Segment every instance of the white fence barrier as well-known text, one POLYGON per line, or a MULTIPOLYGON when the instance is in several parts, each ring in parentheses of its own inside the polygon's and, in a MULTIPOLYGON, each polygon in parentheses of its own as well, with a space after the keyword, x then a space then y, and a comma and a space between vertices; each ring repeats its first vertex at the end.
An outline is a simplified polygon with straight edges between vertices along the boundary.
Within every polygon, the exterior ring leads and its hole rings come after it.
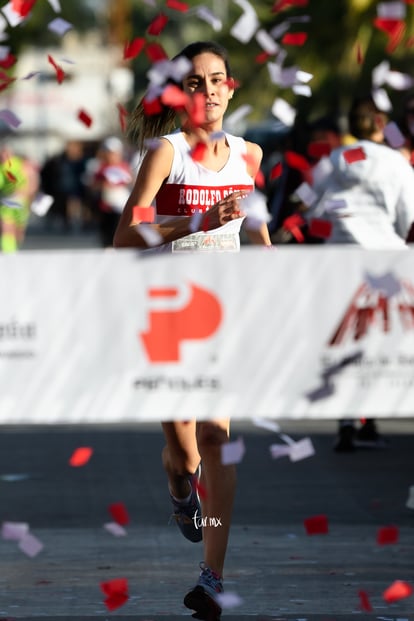
POLYGON ((247 247, 239 254, 188 254, 144 257, 133 251, 39 251, 0 256, 0 423, 87 423, 145 421, 230 416, 235 418, 270 417, 274 418, 411 417, 414 412, 414 256, 412 251, 368 251, 352 248, 293 247, 274 250, 247 247))

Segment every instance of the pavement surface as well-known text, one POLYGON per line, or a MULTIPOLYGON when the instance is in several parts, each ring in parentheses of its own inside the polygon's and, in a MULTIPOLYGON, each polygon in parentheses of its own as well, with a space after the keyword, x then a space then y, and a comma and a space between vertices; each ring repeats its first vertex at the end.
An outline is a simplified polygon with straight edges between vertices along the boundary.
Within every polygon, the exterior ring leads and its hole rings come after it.
MULTIPOLYGON (((0 620, 27 619, 69 621, 123 620, 148 621, 192 619, 181 600, 196 581, 203 546, 186 541, 173 523, 168 525, 171 510, 160 460, 163 437, 158 424, 131 426, 4 426, 0 435, 0 522, 25 522, 44 548, 32 558, 19 548, 18 542, 0 539, 0 620), (128 579, 129 601, 113 612, 107 610, 100 583, 121 577, 128 579), (126 536, 114 537, 103 526, 112 520, 107 507, 115 502, 125 502, 130 518, 126 536), (67 463, 75 448, 90 445, 94 455, 84 467, 74 468, 67 463)), ((286 458, 271 459, 269 445, 282 442, 279 436, 242 420, 233 422, 233 438, 244 438, 246 453, 238 468, 238 488, 225 571, 225 592, 238 595, 239 606, 223 610, 222 621, 300 621, 347 621, 356 617, 361 620, 414 621, 414 595, 389 604, 383 598, 384 590, 398 580, 414 585, 414 510, 406 506, 409 490, 414 483, 414 419, 380 420, 380 429, 390 442, 385 450, 359 450, 351 454, 336 454, 332 449, 336 428, 335 421, 280 421, 283 432, 297 440, 310 436, 316 455, 295 463, 286 458), (322 514, 328 518, 329 532, 324 535, 306 535, 304 519, 322 514), (399 538, 395 544, 378 545, 378 528, 391 525, 398 527, 399 538), (366 591, 373 611, 362 611, 359 591, 366 591)))

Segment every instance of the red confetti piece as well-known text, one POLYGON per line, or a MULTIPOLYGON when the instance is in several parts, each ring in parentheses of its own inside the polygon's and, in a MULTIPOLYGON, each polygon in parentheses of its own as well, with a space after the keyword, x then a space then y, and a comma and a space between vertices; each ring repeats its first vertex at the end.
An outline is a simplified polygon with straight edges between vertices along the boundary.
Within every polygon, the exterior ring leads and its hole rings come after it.
POLYGON ((161 106, 160 98, 156 98, 150 101, 144 98, 143 102, 143 106, 145 115, 150 116, 159 114, 162 110, 162 104, 161 106))
POLYGON ((132 42, 126 42, 124 48, 124 53, 123 57, 126 61, 134 58, 139 55, 143 48, 145 44, 145 39, 136 37, 132 42))
POLYGON ((176 0, 167 0, 166 5, 168 8, 179 11, 180 12, 187 12, 189 9, 189 5, 186 3, 180 2, 176 0))
POLYGON ((299 7, 306 7, 308 4, 309 0, 278 0, 273 6, 272 8, 272 12, 276 12, 284 10, 294 6, 299 7))
POLYGON ((124 578, 118 578, 100 584, 102 592, 107 596, 104 602, 107 608, 111 611, 117 609, 123 605, 127 602, 129 598, 128 591, 128 581, 124 578))
POLYGON ((91 116, 84 110, 80 110, 78 113, 78 118, 87 128, 91 127, 93 121, 92 120, 91 116))
POLYGON ((255 177, 255 185, 260 188, 264 188, 265 186, 265 177, 261 169, 259 169, 255 177))
POLYGON ((207 147, 206 143, 202 142, 198 142, 192 149, 190 153, 191 156, 194 161, 202 161, 204 158, 208 147, 207 147))
POLYGON ((161 13, 156 17, 154 19, 148 27, 147 29, 147 33, 154 36, 157 36, 161 34, 169 20, 167 16, 161 13))
POLYGON ((171 84, 166 87, 163 91, 161 96, 161 100, 164 105, 169 106, 174 109, 187 107, 189 105, 190 101, 188 94, 184 92, 177 86, 171 84))
POLYGON ((319 515, 313 516, 304 520, 304 525, 307 535, 325 534, 329 533, 328 520, 326 515, 319 515))
POLYGON ((299 243, 304 243, 304 236, 300 228, 306 221, 298 214, 294 214, 290 216, 283 221, 282 228, 290 232, 299 243))
POLYGON ((392 603, 397 601, 408 597, 412 595, 414 591, 413 587, 411 585, 404 581, 397 580, 390 585, 383 593, 383 599, 388 603, 392 603))
POLYGON ((264 51, 263 52, 257 55, 255 59, 255 62, 258 64, 263 64, 267 62, 270 57, 270 55, 268 52, 264 51))
POLYGON ((112 503, 108 508, 109 512, 116 523, 122 526, 127 525, 130 521, 128 512, 124 503, 121 502, 117 503, 112 503))
POLYGON ((373 610, 367 593, 366 592, 361 590, 358 594, 359 595, 360 603, 360 609, 367 612, 372 612, 373 610))
POLYGON ((69 465, 73 467, 82 467, 88 463, 93 453, 93 449, 90 447, 79 447, 74 451, 69 460, 69 465))
POLYGON ((128 112, 124 106, 120 103, 118 103, 117 106, 118 112, 119 122, 121 129, 122 132, 125 132, 127 124, 128 112))
POLYGON ((282 44, 286 45, 303 46, 307 39, 307 33, 301 32, 297 32, 299 33, 287 33, 283 36, 282 40, 282 44))
POLYGON ((14 65, 16 63, 17 59, 13 54, 9 53, 6 58, 0 61, 0 66, 4 69, 8 69, 14 65))
POLYGON ((205 121, 206 116, 205 103, 205 96, 201 93, 195 93, 191 100, 191 105, 188 110, 189 115, 192 123, 195 127, 201 126, 205 121))
POLYGON ((17 179, 15 175, 10 171, 6 170, 5 173, 8 180, 12 183, 16 183, 17 181, 17 179))
POLYGON ((144 222, 148 222, 150 223, 154 222, 155 218, 155 210, 153 206, 149 206, 145 207, 141 206, 133 206, 133 224, 144 222))
POLYGON ((37 0, 12 0, 12 7, 13 11, 22 17, 26 17, 28 15, 32 8, 35 4, 37 0))
POLYGON ((331 145, 327 142, 321 141, 314 141, 309 144, 307 150, 308 156, 317 159, 321 159, 322 157, 327 156, 331 153, 332 149, 331 145))
POLYGON ((399 538, 399 529, 394 526, 383 527, 379 528, 377 532, 377 536, 376 540, 378 545, 385 545, 394 544, 398 542, 399 538))
POLYGON ((358 147, 349 149, 343 151, 343 156, 346 162, 349 164, 366 159, 366 155, 362 147, 358 147))
POLYGON ((14 82, 16 78, 12 78, 5 73, 1 71, 0 72, 0 92, 6 89, 10 86, 10 84, 14 82))
POLYGON ((232 90, 235 90, 240 87, 240 82, 239 82, 232 77, 229 77, 226 81, 227 86, 232 90))
POLYGON ((312 218, 310 222, 309 228, 309 232, 311 236, 327 239, 331 236, 332 230, 332 224, 330 221, 316 218, 312 218))
POLYGON ((167 60, 168 56, 163 48, 160 44, 156 43, 149 43, 145 48, 145 52, 147 56, 151 62, 157 62, 163 60, 167 60))
POLYGON ((295 152, 291 151, 285 151, 285 160, 288 166, 289 166, 303 172, 308 171, 311 167, 309 163, 306 158, 295 152))
POLYGON ((380 30, 384 31, 388 37, 388 43, 386 49, 387 52, 392 53, 400 43, 404 35, 406 27, 404 21, 396 19, 392 19, 378 18, 378 17, 374 19, 374 26, 380 30))
POLYGON ((362 65, 364 61, 364 59, 361 44, 359 43, 357 43, 357 50, 356 48, 357 63, 360 65, 362 65))
POLYGON ((60 85, 62 83, 65 78, 65 73, 63 69, 57 64, 51 55, 48 55, 48 61, 54 68, 56 73, 57 81, 60 85))
POLYGON ((278 162, 272 169, 270 173, 270 180, 273 180, 281 176, 283 169, 282 163, 280 162, 278 162))
POLYGON ((199 479, 195 474, 193 477, 193 483, 196 490, 201 500, 205 500, 207 497, 207 491, 203 484, 202 484, 199 479))

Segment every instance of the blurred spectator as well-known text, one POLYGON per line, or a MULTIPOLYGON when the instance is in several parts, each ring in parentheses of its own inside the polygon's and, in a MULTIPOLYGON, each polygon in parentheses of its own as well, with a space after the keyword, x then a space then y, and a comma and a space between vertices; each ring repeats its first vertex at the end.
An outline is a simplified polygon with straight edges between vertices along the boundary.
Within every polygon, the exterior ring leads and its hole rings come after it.
POLYGON ((406 142, 402 149, 403 154, 407 157, 408 161, 414 166, 414 93, 410 93, 406 99, 403 106, 402 119, 400 125, 400 129, 406 138, 406 142))
POLYGON ((9 146, 3 144, 0 148, 0 221, 1 251, 5 253, 15 252, 23 243, 28 220, 30 213, 30 205, 38 189, 39 181, 37 167, 28 159, 14 154, 9 146))
POLYGON ((69 140, 66 144, 63 152, 53 156, 46 160, 40 171, 42 192, 52 196, 54 201, 47 215, 49 221, 60 221, 60 226, 66 232, 86 226, 90 219, 90 215, 85 204, 85 188, 83 180, 87 161, 82 143, 76 140, 69 140))
POLYGON ((97 195, 99 214, 99 227, 101 243, 104 248, 112 247, 114 234, 121 214, 132 189, 133 178, 130 164, 124 157, 124 147, 122 141, 118 138, 113 136, 105 139, 100 148, 100 164, 93 175, 91 188, 97 195))

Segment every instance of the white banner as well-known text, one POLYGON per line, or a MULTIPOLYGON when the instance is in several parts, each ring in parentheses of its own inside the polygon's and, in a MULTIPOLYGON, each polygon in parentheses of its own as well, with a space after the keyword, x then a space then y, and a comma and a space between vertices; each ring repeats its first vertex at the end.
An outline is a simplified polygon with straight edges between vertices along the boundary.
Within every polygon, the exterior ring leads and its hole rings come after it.
POLYGON ((228 416, 235 418, 269 417, 274 418, 413 417, 414 398, 414 256, 411 250, 376 252, 347 247, 291 247, 271 250, 248 246, 238 254, 141 255, 133 251, 38 251, 0 256, 0 423, 87 423, 147 421, 228 416))

